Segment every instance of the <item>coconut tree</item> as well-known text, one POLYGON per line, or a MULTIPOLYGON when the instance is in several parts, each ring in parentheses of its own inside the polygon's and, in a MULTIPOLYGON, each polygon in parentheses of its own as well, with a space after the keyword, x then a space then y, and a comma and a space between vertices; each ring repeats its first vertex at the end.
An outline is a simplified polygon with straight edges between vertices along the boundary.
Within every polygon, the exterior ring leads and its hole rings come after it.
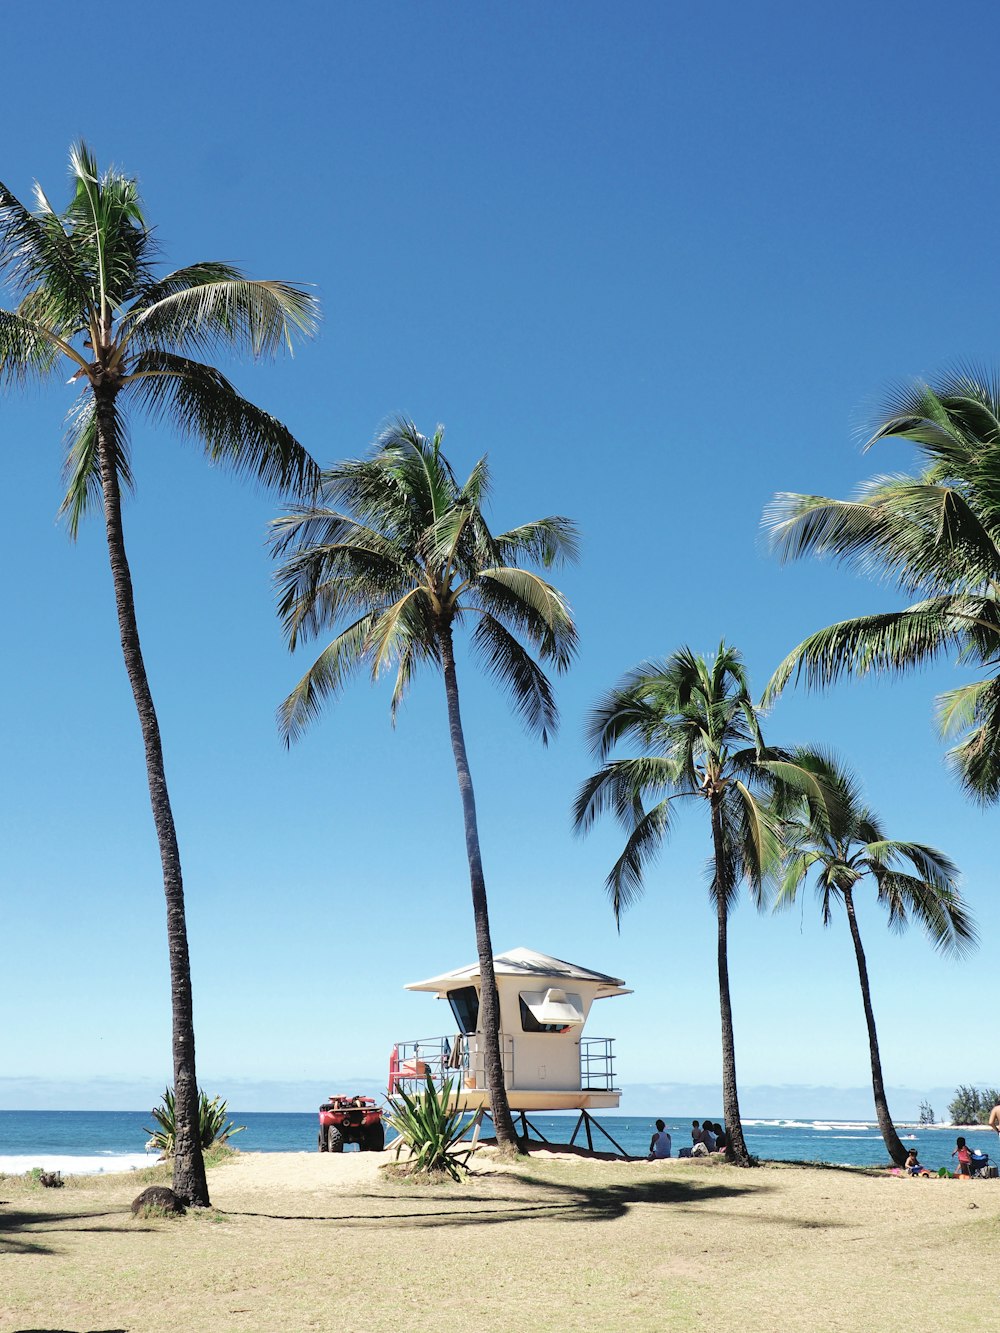
POLYGON ((359 667, 368 666, 373 681, 390 668, 396 673, 390 705, 393 719, 417 668, 427 665, 442 672, 451 742, 462 804, 479 963, 486 1078, 498 1141, 511 1148, 517 1143, 505 1089, 499 1039, 499 1010, 474 791, 461 716, 454 642, 456 629, 472 627, 471 643, 482 665, 504 688, 525 725, 545 743, 558 722, 550 680, 520 640, 525 638, 543 662, 565 671, 576 650, 576 630, 563 594, 524 565, 553 563, 576 556, 576 531, 567 518, 546 517, 494 536, 482 514, 490 483, 485 457, 461 485, 442 451, 442 427, 428 440, 408 420, 399 419, 379 436, 370 457, 341 464, 322 474, 317 503, 300 506, 274 523, 274 549, 279 558, 279 610, 290 647, 333 627, 337 632, 279 709, 279 726, 288 743, 294 740, 359 667))
POLYGON ((68 418, 65 495, 62 507, 72 536, 87 510, 102 508, 123 652, 143 735, 150 798, 162 864, 170 961, 176 1115, 175 1192, 192 1205, 208 1205, 208 1193, 201 1153, 190 974, 181 865, 165 775, 160 734, 140 646, 132 583, 123 534, 122 491, 132 486, 128 423, 136 410, 167 421, 181 434, 201 441, 209 458, 267 483, 297 489, 313 485, 318 469, 282 423, 244 399, 218 369, 192 357, 220 351, 266 355, 313 328, 317 313, 314 299, 296 284, 249 280, 228 263, 204 262, 156 276, 156 245, 144 215, 136 181, 113 168, 101 175, 91 151, 81 142, 70 153, 72 196, 65 210, 58 213, 38 186, 31 210, 0 184, 0 269, 16 305, 0 311, 0 383, 17 385, 47 380, 70 367, 80 392, 68 418))
POLYGON ((972 369, 947 376, 934 387, 921 381, 896 393, 866 447, 890 437, 916 443, 925 466, 915 475, 877 476, 862 487, 855 501, 786 493, 776 496, 765 515, 773 547, 784 560, 814 554, 852 562, 866 573, 894 582, 905 596, 916 599, 903 608, 844 620, 810 635, 787 656, 773 676, 765 697, 769 702, 793 679, 824 687, 841 677, 906 671, 953 652, 960 663, 986 670, 984 676, 938 697, 938 719, 943 735, 958 738, 947 757, 968 794, 985 805, 1000 800, 1000 399, 1000 380, 972 369))
POLYGON ((613 812, 628 834, 624 849, 605 881, 617 923, 643 890, 646 868, 674 829, 678 802, 700 800, 708 816, 712 842, 710 894, 717 922, 717 958, 721 1024, 723 1101, 729 1158, 742 1167, 755 1164, 745 1144, 739 1109, 728 960, 728 921, 743 884, 761 907, 769 878, 781 865, 781 824, 772 805, 777 790, 789 785, 797 792, 808 792, 819 813, 826 799, 821 778, 783 752, 765 745, 740 653, 723 642, 714 657, 707 660, 684 647, 665 661, 644 663, 627 675, 590 713, 588 737, 603 766, 582 785, 574 809, 575 828, 586 833, 602 813, 613 812), (638 755, 610 759, 613 748, 623 743, 638 746, 638 755))
POLYGON ((873 887, 875 900, 888 914, 889 929, 903 931, 912 919, 919 925, 937 950, 960 955, 975 945, 977 932, 958 892, 958 868, 940 851, 924 844, 887 839, 877 814, 864 803, 855 775, 833 757, 799 751, 795 761, 816 773, 837 798, 818 812, 810 809, 810 802, 803 800, 784 826, 785 861, 775 907, 791 905, 805 881, 812 879, 818 895, 824 926, 831 923, 835 904, 841 903, 848 923, 857 965, 868 1034, 874 1100, 879 1127, 893 1163, 902 1167, 907 1156, 890 1117, 884 1083, 867 964, 855 908, 855 892, 866 883, 873 887))

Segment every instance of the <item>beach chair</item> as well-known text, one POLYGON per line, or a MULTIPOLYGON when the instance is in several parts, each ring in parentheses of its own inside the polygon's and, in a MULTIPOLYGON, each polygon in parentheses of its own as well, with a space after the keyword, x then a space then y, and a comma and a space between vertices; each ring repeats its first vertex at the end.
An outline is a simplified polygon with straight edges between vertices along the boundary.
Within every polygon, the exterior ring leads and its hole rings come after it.
POLYGON ((973 1151, 971 1155, 970 1170, 970 1177, 982 1179, 997 1177, 997 1168, 990 1166, 989 1154, 982 1152, 973 1151))

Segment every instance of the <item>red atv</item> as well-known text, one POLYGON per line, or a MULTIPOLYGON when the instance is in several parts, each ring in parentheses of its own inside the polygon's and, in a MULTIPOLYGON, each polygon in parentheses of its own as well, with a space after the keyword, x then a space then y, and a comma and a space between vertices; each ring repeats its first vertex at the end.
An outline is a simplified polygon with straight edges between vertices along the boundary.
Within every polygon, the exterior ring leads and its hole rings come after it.
POLYGON ((360 1096, 331 1096, 330 1100, 319 1107, 319 1122, 318 1145, 320 1152, 342 1152, 345 1143, 357 1143, 362 1151, 383 1151, 385 1138, 381 1109, 372 1098, 360 1096))

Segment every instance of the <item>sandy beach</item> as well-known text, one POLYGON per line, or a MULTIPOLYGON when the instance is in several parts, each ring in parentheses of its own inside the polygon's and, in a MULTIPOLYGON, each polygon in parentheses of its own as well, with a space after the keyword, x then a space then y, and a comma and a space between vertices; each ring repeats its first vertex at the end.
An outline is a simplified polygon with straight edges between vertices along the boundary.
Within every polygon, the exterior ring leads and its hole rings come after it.
POLYGON ((856 1170, 772 1165, 751 1172, 701 1161, 612 1162, 541 1151, 525 1162, 501 1165, 488 1150, 477 1154, 474 1174, 462 1184, 392 1180, 378 1169, 392 1154, 239 1154, 209 1172, 213 1209, 174 1219, 137 1221, 128 1205, 147 1181, 136 1176, 75 1177, 61 1190, 44 1190, 19 1178, 0 1178, 0 1329, 127 1329, 131 1333, 165 1330, 395 1330, 417 1318, 493 1330, 765 1330, 947 1330, 995 1328, 994 1255, 1000 1224, 1000 1181, 915 1180, 856 1170))

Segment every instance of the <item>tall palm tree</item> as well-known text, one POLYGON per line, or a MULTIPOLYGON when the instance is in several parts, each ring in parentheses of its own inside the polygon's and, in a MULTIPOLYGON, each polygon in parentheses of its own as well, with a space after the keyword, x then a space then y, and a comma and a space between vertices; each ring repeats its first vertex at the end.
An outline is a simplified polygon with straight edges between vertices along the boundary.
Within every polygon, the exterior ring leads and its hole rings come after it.
POLYGON ((200 1144, 191 987, 180 858, 166 782, 159 729, 140 648, 131 578, 123 536, 121 491, 132 486, 128 425, 132 408, 169 421, 181 434, 201 439, 209 458, 267 483, 298 489, 313 485, 318 471, 310 456, 275 418, 243 399, 218 370, 188 355, 216 350, 269 354, 315 326, 315 300, 298 286, 274 281, 250 281, 228 263, 203 262, 157 277, 153 268, 157 248, 144 216, 136 181, 113 168, 101 175, 91 151, 82 142, 70 151, 72 197, 66 210, 57 213, 38 186, 32 211, 0 184, 0 267, 17 305, 0 311, 0 383, 17 385, 52 378, 68 363, 82 390, 69 417, 66 463, 67 488, 62 507, 73 537, 86 510, 102 506, 122 645, 143 736, 150 797, 162 863, 170 959, 176 1111, 175 1192, 192 1205, 208 1205, 208 1193, 200 1144))
POLYGON ((744 882, 760 907, 769 877, 781 866, 781 825, 772 808, 774 793, 786 784, 810 794, 819 812, 826 796, 820 779, 784 753, 765 746, 741 655, 723 642, 710 661, 683 647, 664 662, 646 662, 631 672, 594 708, 587 731, 596 757, 607 762, 580 789, 574 811, 575 828, 585 833, 602 813, 613 812, 629 836, 606 881, 616 921, 643 891, 645 868, 674 830, 676 802, 693 799, 705 802, 712 838, 710 894, 717 920, 717 957, 721 1020, 723 1105, 730 1160, 743 1167, 755 1164, 745 1144, 739 1108, 728 962, 728 919, 744 882), (638 745, 641 755, 609 760, 612 750, 622 742, 638 745))
POLYGON ((785 658, 771 679, 765 698, 770 702, 794 676, 810 686, 826 686, 841 676, 906 671, 954 651, 959 662, 986 669, 986 677, 942 694, 937 703, 942 734, 959 738, 947 757, 968 794, 985 805, 1000 800, 1000 398, 1000 381, 974 369, 949 375, 934 387, 919 381, 897 393, 867 445, 889 438, 907 439, 918 445, 925 466, 917 475, 877 476, 867 483, 853 502, 789 493, 777 495, 765 514, 773 546, 784 560, 815 553, 853 562, 866 573, 893 581, 905 596, 918 598, 905 608, 845 620, 810 635, 785 658))
POLYGON ((857 964, 868 1034, 874 1099, 880 1130, 893 1163, 902 1167, 907 1155, 893 1125, 886 1097, 866 959, 856 915, 854 893, 867 876, 874 885, 876 901, 887 911, 890 929, 903 930, 913 918, 939 951, 960 954, 975 946, 977 932, 957 890, 958 869, 943 853, 925 844, 887 840, 877 814, 863 803, 857 780, 842 764, 830 757, 800 752, 795 760, 818 774, 838 797, 818 818, 810 815, 809 802, 800 802, 800 813, 785 824, 785 866, 775 906, 788 906, 811 875, 817 889, 824 926, 831 922, 834 902, 842 902, 850 930, 857 964))
POLYGON ((545 742, 558 722, 550 681, 517 636, 524 637, 544 660, 565 671, 576 650, 576 630, 563 594, 523 565, 575 558, 575 525, 561 517, 544 518, 494 536, 481 511, 490 487, 486 458, 481 459, 461 486, 441 449, 443 429, 427 440, 410 421, 400 419, 381 434, 370 457, 341 464, 322 474, 318 503, 300 507, 274 524, 274 545, 283 562, 279 568, 280 611, 290 647, 329 628, 343 625, 281 706, 278 722, 287 742, 296 739, 329 697, 336 696, 354 671, 367 664, 373 680, 389 668, 396 670, 391 705, 393 720, 416 668, 428 664, 443 673, 450 734, 462 804, 479 961, 486 1078, 498 1141, 509 1148, 518 1144, 506 1095, 499 1041, 499 1011, 474 792, 462 724, 454 649, 454 630, 473 623, 472 644, 486 670, 505 688, 525 725, 545 742))

